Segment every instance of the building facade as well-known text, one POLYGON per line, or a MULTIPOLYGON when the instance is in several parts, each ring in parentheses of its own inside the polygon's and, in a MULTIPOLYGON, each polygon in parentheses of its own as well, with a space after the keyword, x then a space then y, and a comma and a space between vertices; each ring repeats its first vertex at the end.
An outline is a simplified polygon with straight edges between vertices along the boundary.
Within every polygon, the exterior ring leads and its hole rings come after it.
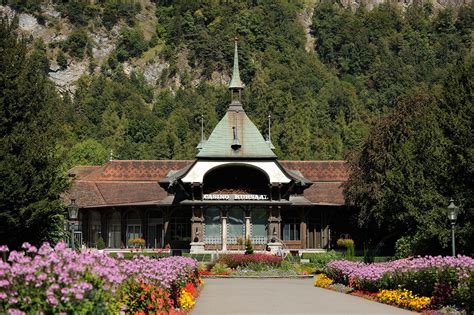
POLYGON ((269 246, 279 244, 286 249, 302 251, 325 250, 331 247, 331 219, 344 205, 341 184, 347 180, 347 170, 345 161, 279 161, 274 153, 270 135, 265 139, 246 114, 241 99, 242 83, 239 76, 237 47, 236 43, 232 80, 229 86, 232 96, 227 112, 214 129, 207 141, 202 134, 195 160, 111 161, 102 166, 76 167, 69 172, 74 181, 67 198, 75 201, 80 208, 78 233, 82 238, 83 243, 91 247, 97 246, 98 239, 103 238, 108 248, 127 248, 129 239, 144 238, 148 248, 161 248, 167 245, 174 249, 194 252, 242 250, 245 239, 250 239, 256 250, 263 250, 269 246))

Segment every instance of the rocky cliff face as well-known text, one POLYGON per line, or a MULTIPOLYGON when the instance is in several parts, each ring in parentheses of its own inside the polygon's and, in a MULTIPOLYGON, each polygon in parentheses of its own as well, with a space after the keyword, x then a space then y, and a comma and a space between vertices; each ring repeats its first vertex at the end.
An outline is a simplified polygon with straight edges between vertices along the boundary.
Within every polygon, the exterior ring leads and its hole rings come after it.
MULTIPOLYGON (((454 7, 458 7, 472 2, 472 0, 391 0, 392 3, 396 3, 404 7, 412 5, 414 3, 433 3, 433 10, 438 10, 450 6, 454 7)), ((349 7, 354 10, 361 6, 361 5, 365 5, 368 10, 372 9, 377 5, 387 2, 387 0, 335 0, 345 7, 349 7)), ((319 0, 324 1, 326 0, 319 0)))
MULTIPOLYGON (((19 22, 19 28, 26 34, 38 39, 42 39, 46 46, 51 65, 49 75, 60 91, 74 92, 77 80, 83 75, 100 71, 117 45, 123 23, 119 23, 110 29, 102 27, 87 27, 87 34, 90 41, 90 52, 89 56, 82 58, 67 57, 67 66, 58 66, 57 57, 61 50, 60 45, 68 40, 75 28, 73 24, 65 17, 57 9, 52 3, 41 5, 39 14, 20 13, 5 5, 0 5, 0 14, 6 15, 11 19, 17 15, 19 22), (36 17, 41 16, 41 21, 36 17)), ((190 77, 192 84, 197 85, 201 79, 201 71, 198 67, 191 69, 187 61, 186 47, 177 56, 178 71, 164 82, 161 80, 164 72, 170 68, 170 63, 166 61, 162 54, 163 44, 148 49, 138 58, 133 58, 122 63, 125 73, 130 74, 135 71, 143 73, 145 79, 149 84, 157 89, 165 87, 175 90, 181 86, 183 73, 190 77)), ((157 19, 154 13, 155 4, 147 0, 141 0, 142 8, 134 17, 138 25, 144 32, 145 39, 149 40, 157 24, 157 19)), ((312 18, 315 5, 319 2, 328 0, 310 0, 305 2, 305 6, 297 18, 303 26, 306 33, 306 50, 314 53, 314 39, 311 35, 312 18)), ((354 10, 364 4, 368 10, 388 0, 329 0, 354 10)), ((435 11, 448 6, 458 7, 472 2, 472 0, 433 0, 433 7, 435 11)), ((217 83, 226 83, 229 78, 227 73, 213 73, 210 80, 217 83)), ((391 0, 403 7, 411 5, 416 1, 426 2, 430 0, 391 0)))

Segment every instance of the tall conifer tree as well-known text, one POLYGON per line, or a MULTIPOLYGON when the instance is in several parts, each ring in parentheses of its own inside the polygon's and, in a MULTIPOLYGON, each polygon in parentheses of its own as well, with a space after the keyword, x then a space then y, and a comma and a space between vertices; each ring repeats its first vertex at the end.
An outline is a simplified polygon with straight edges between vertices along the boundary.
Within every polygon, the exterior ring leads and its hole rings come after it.
POLYGON ((0 17, 0 164, 0 243, 15 247, 26 241, 37 243, 45 240, 56 241, 62 237, 63 208, 60 199, 60 194, 65 190, 67 183, 60 169, 62 162, 58 154, 58 141, 61 137, 61 100, 56 93, 53 85, 47 77, 48 62, 40 44, 36 44, 29 54, 31 46, 17 31, 17 21, 0 17))

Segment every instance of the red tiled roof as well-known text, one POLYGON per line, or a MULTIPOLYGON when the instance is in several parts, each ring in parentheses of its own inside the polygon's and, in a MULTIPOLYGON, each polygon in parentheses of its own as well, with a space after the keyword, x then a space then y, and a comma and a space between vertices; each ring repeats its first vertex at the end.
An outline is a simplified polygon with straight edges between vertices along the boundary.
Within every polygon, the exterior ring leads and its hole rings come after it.
POLYGON ((290 170, 297 170, 301 172, 303 176, 310 180, 314 182, 323 181, 346 181, 348 178, 348 170, 347 166, 346 161, 278 161, 281 165, 290 170))
POLYGON ((344 198, 341 185, 348 180, 348 169, 346 161, 279 161, 281 165, 290 170, 297 170, 301 172, 303 176, 313 182, 313 185, 304 191, 304 197, 316 204, 328 204, 341 205, 345 204, 344 198))
MULTIPOLYGON (((166 191, 159 186, 158 182, 172 170, 180 170, 195 161, 189 160, 134 160, 128 161, 117 160, 108 162, 102 166, 95 166, 75 167, 69 172, 76 176, 69 194, 69 198, 74 198, 80 207, 97 207, 111 205, 119 205, 147 203, 151 204, 158 203, 167 196, 166 191)), ((345 161, 279 161, 286 169, 300 171, 303 176, 312 181, 313 185, 305 191, 304 196, 313 203, 320 204, 331 204, 340 205, 344 204, 341 185, 349 177, 345 161)))

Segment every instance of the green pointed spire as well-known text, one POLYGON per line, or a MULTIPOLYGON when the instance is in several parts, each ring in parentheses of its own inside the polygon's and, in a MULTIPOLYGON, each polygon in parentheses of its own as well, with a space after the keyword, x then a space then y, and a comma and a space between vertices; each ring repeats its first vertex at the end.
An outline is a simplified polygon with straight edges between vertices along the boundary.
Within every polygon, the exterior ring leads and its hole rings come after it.
POLYGON ((240 78, 239 69, 238 50, 237 40, 235 40, 234 62, 233 67, 233 71, 231 81, 229 85, 229 89, 242 89, 245 87, 244 86, 240 78))

